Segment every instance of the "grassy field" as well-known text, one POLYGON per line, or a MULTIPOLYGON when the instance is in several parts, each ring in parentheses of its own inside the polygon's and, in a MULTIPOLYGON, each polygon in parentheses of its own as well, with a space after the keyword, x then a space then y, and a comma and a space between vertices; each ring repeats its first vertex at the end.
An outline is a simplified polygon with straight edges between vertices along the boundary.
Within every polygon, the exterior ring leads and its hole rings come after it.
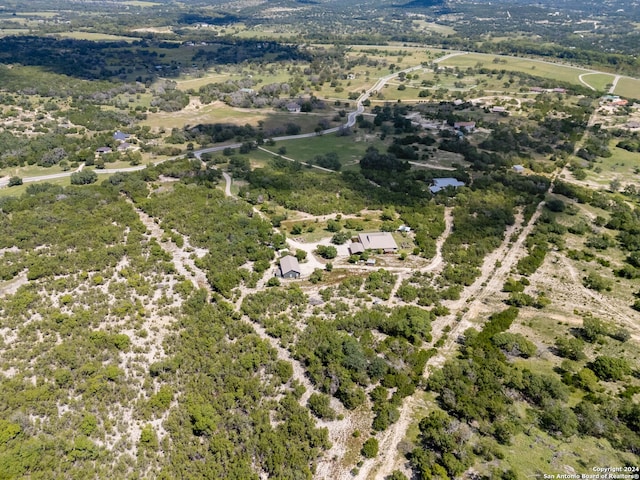
POLYGON ((320 136, 284 142, 277 142, 275 147, 266 147, 273 151, 277 151, 280 146, 286 147, 286 156, 305 162, 311 161, 316 155, 323 155, 332 152, 337 153, 340 161, 343 166, 349 165, 359 161, 366 151, 368 147, 373 146, 379 149, 386 149, 385 144, 375 137, 371 138, 358 135, 354 135, 346 137, 340 137, 333 135, 320 136))
POLYGON ((137 37, 132 37, 99 33, 92 32, 74 31, 69 32, 62 32, 54 34, 54 36, 59 37, 75 39, 80 40, 103 41, 121 41, 134 42, 141 39, 137 37))
POLYGON ((612 140, 608 146, 613 155, 608 158, 598 158, 598 162, 595 165, 594 169, 586 170, 589 180, 596 182, 604 186, 608 186, 612 179, 618 178, 623 184, 627 182, 640 182, 640 175, 635 171, 639 167, 638 160, 638 154, 616 147, 617 140, 612 140))
POLYGON ((196 78, 192 78, 190 77, 178 80, 177 83, 177 89, 184 91, 192 89, 196 91, 202 86, 212 83, 222 83, 232 78, 229 74, 217 73, 211 73, 207 72, 204 76, 196 78))
POLYGON ((196 125, 202 123, 216 123, 247 124, 245 123, 256 124, 260 120, 264 120, 271 112, 267 110, 242 110, 229 107, 220 101, 207 105, 192 107, 188 107, 178 112, 160 112, 148 114, 148 118, 142 122, 142 124, 154 128, 163 128, 167 129, 176 128, 182 128, 187 125, 196 125))
MULTIPOLYGON (((0 188, 0 197, 8 197, 12 196, 16 197, 21 195, 26 192, 27 187, 32 183, 28 183, 19 186, 0 188)), ((55 185, 68 186, 70 185, 70 177, 66 177, 64 178, 49 180, 45 183, 50 183, 55 185)), ((44 183, 46 182, 37 182, 40 183, 44 183)))
POLYGON ((587 83, 597 90, 600 91, 608 91, 608 85, 612 83, 614 76, 609 74, 601 73, 589 73, 582 76, 583 81, 587 83))
MULTIPOLYGON (((174 128, 181 128, 190 125, 222 123, 227 124, 244 125, 249 124, 255 126, 264 121, 263 126, 266 131, 291 123, 299 125, 303 132, 312 132, 323 118, 333 118, 334 112, 328 111, 323 113, 295 114, 267 109, 243 109, 230 107, 219 101, 209 105, 188 107, 178 112, 160 112, 153 114, 149 114, 147 119, 141 123, 155 129, 163 128, 167 130, 174 128)), ((339 124, 334 122, 331 126, 336 126, 339 124)))
POLYGON ((471 54, 457 55, 442 61, 440 65, 453 67, 457 66, 462 68, 475 67, 478 63, 488 68, 504 69, 508 71, 516 71, 551 79, 578 84, 579 83, 578 76, 586 70, 564 65, 547 63, 529 59, 473 53, 471 54), (500 59, 500 63, 492 63, 496 58, 500 59))
POLYGON ((455 29, 449 26, 442 25, 435 23, 422 20, 414 20, 413 24, 415 29, 420 31, 433 32, 439 33, 443 35, 453 35, 456 33, 455 29))
POLYGON ((19 29, 15 28, 17 29, 0 29, 0 37, 25 34, 29 32, 29 29, 19 29))
POLYGON ((54 174, 62 172, 64 170, 57 165, 50 167, 43 167, 36 165, 28 165, 23 167, 14 167, 2 169, 0 171, 0 176, 17 176, 22 178, 29 177, 54 174))
POLYGON ((536 477, 541 478, 545 474, 551 475, 566 474, 572 469, 578 474, 591 474, 593 467, 609 465, 622 465, 621 456, 630 464, 635 463, 631 455, 619 453, 611 447, 608 441, 590 437, 582 438, 574 436, 568 441, 558 440, 537 429, 532 429, 529 434, 521 433, 514 437, 511 445, 503 449, 506 462, 513 466, 518 478, 527 478, 536 477))
POLYGON ((615 88, 614 93, 621 96, 631 98, 640 99, 640 79, 635 79, 626 77, 622 77, 617 84, 615 88))
POLYGON ((284 38, 288 38, 299 33, 295 29, 280 31, 276 31, 275 29, 265 28, 251 28, 243 30, 239 31, 235 36, 239 38, 249 39, 253 38, 262 39, 267 39, 278 40, 284 38))

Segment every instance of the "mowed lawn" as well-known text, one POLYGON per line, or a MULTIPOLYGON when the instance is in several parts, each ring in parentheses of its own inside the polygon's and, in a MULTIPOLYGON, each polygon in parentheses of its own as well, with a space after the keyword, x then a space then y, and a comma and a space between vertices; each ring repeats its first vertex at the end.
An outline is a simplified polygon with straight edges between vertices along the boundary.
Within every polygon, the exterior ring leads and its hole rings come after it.
POLYGON ((603 73, 587 73, 582 76, 582 80, 593 87, 598 91, 608 91, 609 87, 608 86, 612 83, 614 79, 614 75, 603 73))
MULTIPOLYGON (((0 188, 0 198, 9 197, 18 197, 25 193, 28 186, 30 185, 34 185, 34 183, 27 183, 18 186, 10 187, 0 188)), ((65 177, 63 178, 48 180, 45 182, 36 182, 40 185, 44 183, 48 183, 65 187, 70 185, 70 177, 65 177)))
POLYGON ((631 78, 627 77, 622 77, 618 82, 614 90, 614 94, 629 98, 640 99, 640 79, 631 78))

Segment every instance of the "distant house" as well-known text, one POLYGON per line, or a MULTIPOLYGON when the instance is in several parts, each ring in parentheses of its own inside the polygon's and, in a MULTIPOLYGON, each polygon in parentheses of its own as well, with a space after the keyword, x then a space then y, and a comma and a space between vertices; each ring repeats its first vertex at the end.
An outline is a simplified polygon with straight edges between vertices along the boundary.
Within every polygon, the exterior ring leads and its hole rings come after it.
POLYGON ((436 193, 448 187, 452 187, 456 188, 465 185, 465 183, 458 180, 454 178, 434 178, 432 186, 428 189, 433 193, 436 193))
POLYGON ((375 232, 371 233, 362 233, 357 236, 359 240, 365 250, 382 250, 386 253, 392 253, 397 251, 398 247, 391 233, 387 232, 375 232))
POLYGON ((349 80, 353 80, 357 77, 356 76, 354 73, 350 73, 347 75, 347 79, 349 80))
POLYGON ((288 255, 280 258, 280 276, 283 278, 300 278, 301 272, 298 260, 294 256, 288 255))
POLYGON ((601 103, 608 103, 618 101, 620 100, 620 97, 616 95, 604 95, 601 99, 601 103))
POLYGON ((505 107, 501 106, 495 106, 491 108, 491 112, 494 113, 508 113, 507 109, 505 107))
POLYGON ((530 92, 535 93, 541 93, 545 90, 543 88, 539 87, 531 87, 530 90, 530 92))
POLYGON ((127 142, 124 142, 119 145, 118 144, 117 150, 120 151, 126 151, 134 147, 133 146, 133 145, 127 142))
POLYGON ((562 93, 562 94, 566 93, 566 89, 565 88, 555 87, 557 88, 553 88, 552 91, 554 93, 562 93))
POLYGON ((524 166, 520 165, 515 165, 511 168, 517 173, 523 173, 524 171, 524 166))
POLYGON ((118 130, 113 135, 114 140, 121 142, 125 142, 126 140, 130 138, 130 135, 122 132, 118 130))
POLYGON ((455 122, 454 125, 454 129, 462 131, 463 130, 469 133, 476 129, 476 122, 468 121, 470 122, 455 122))
POLYGON ((369 266, 375 266, 376 264, 376 260, 372 258, 370 258, 366 260, 366 265, 369 266))
POLYGON ((105 154, 113 152, 111 151, 113 150, 109 147, 99 147, 96 151, 97 154, 105 154))
POLYGON ((301 107, 298 103, 294 102, 291 102, 286 105, 288 112, 293 113, 300 113, 301 109, 301 107))
POLYGON ((356 242, 354 242, 349 245, 349 253, 352 255, 360 254, 364 253, 365 249, 362 243, 356 242))

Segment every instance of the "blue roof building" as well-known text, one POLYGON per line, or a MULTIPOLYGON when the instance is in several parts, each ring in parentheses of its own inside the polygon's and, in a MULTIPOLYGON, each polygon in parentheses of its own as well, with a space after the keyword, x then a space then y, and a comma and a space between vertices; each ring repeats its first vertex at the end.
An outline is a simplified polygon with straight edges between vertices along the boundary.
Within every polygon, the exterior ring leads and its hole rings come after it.
POLYGON ((456 188, 465 185, 465 183, 458 180, 454 178, 433 178, 433 185, 429 189, 432 193, 436 193, 443 189, 448 187, 452 187, 456 188))

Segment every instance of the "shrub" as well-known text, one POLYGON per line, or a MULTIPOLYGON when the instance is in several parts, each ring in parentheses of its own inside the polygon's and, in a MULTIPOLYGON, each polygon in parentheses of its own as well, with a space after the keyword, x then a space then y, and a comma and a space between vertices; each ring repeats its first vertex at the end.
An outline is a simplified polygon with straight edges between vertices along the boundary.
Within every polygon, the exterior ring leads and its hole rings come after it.
POLYGON ((621 358, 616 358, 605 356, 600 356, 590 363, 589 367, 595 374, 599 378, 603 380, 610 381, 621 380, 627 375, 631 373, 631 369, 625 359, 621 358))
POLYGON ((378 453, 379 447, 378 440, 372 437, 367 440, 364 444, 361 451, 362 455, 367 458, 374 458, 378 453))
POLYGON ((607 291, 611 290, 611 282, 596 273, 592 272, 583 278, 583 285, 587 288, 597 291, 607 290, 607 291))
POLYGON ((276 287, 281 285, 280 280, 276 277, 272 277, 266 282, 266 286, 269 287, 276 287))
POLYGON ((314 393, 310 396, 308 401, 307 406, 312 413, 320 419, 331 420, 335 419, 336 415, 334 410, 330 407, 330 399, 327 395, 314 393))
POLYGON ((9 187, 22 185, 24 183, 23 182, 22 178, 16 176, 12 176, 9 180, 8 185, 9 187))

